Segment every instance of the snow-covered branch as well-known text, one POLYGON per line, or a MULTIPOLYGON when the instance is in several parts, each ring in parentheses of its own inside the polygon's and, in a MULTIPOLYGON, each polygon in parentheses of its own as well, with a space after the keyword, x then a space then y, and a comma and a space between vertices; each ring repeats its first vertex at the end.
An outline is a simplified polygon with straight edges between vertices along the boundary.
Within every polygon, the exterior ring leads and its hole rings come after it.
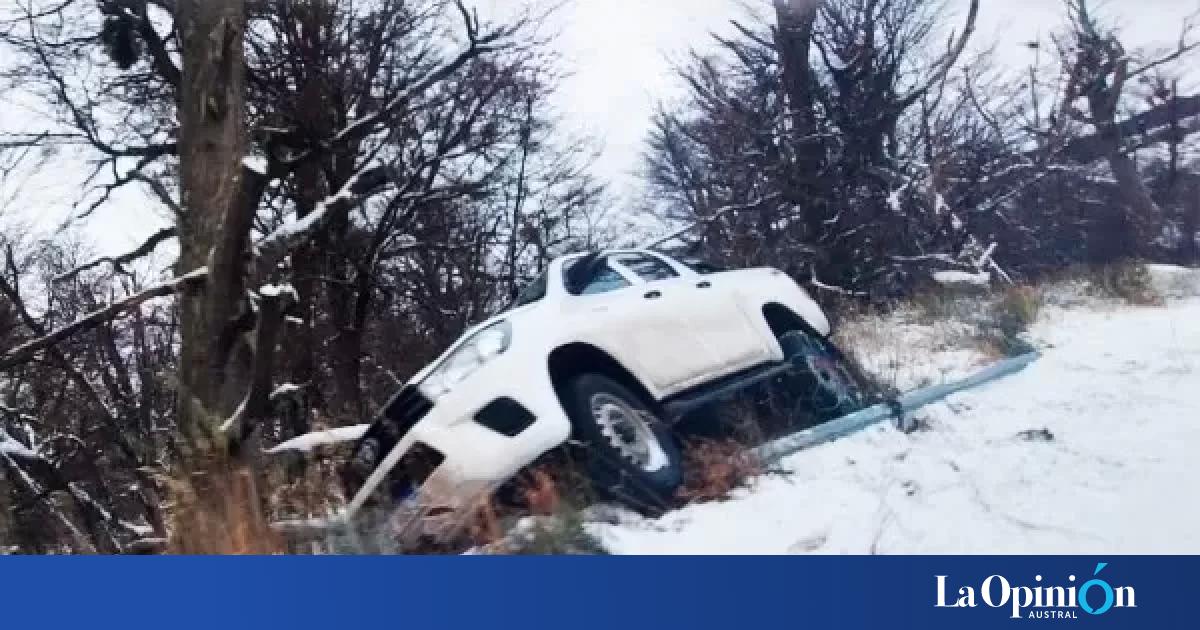
POLYGON ((258 256, 265 266, 269 267, 282 258, 291 250, 316 234, 336 216, 347 211, 364 195, 378 188, 387 179, 384 167, 364 167, 349 177, 338 191, 322 200, 304 217, 288 221, 261 239, 256 246, 258 256))
POLYGON ((2 454, 28 460, 36 460, 41 458, 38 454, 20 442, 13 438, 2 428, 0 428, 0 454, 2 454))
POLYGON ((9 368, 29 360, 39 352, 55 345, 81 332, 93 329, 104 323, 117 318, 153 298, 168 296, 187 289, 201 285, 207 276, 207 268, 200 268, 185 275, 151 287, 88 314, 68 325, 16 347, 0 358, 0 370, 9 368))
POLYGON ((319 447, 343 443, 358 440, 365 434, 370 424, 360 424, 351 426, 337 428, 304 434, 281 443, 265 451, 268 454, 276 454, 286 452, 311 452, 319 447))
POLYGON ((821 282, 814 273, 810 283, 817 289, 849 297, 865 297, 869 295, 865 292, 850 290, 839 286, 831 285, 821 282))

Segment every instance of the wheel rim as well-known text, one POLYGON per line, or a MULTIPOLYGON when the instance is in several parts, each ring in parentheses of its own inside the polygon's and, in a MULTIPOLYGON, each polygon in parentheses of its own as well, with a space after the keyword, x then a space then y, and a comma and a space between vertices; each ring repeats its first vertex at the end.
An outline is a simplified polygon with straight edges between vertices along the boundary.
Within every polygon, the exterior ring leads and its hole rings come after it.
POLYGON ((623 457, 645 472, 656 472, 669 464, 668 456, 646 418, 647 414, 633 408, 621 398, 605 393, 599 393, 592 397, 590 403, 592 415, 601 433, 613 448, 623 457))
POLYGON ((796 347, 793 360, 801 363, 814 378, 817 390, 827 395, 831 400, 831 408, 840 409, 849 406, 860 406, 863 396, 856 380, 847 367, 834 353, 829 347, 805 333, 790 333, 796 347))

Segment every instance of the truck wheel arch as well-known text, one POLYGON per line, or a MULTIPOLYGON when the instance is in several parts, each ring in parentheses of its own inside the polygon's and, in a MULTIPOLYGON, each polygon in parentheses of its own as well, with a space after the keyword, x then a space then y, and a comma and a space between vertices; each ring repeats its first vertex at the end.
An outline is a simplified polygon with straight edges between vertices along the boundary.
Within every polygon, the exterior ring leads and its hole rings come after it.
POLYGON ((800 330, 818 337, 823 337, 802 317, 786 306, 777 302, 769 302, 764 304, 761 310, 768 326, 777 339, 785 333, 793 331, 800 330))
POLYGON ((549 373, 557 399, 565 412, 564 395, 565 387, 573 377, 586 373, 594 373, 601 374, 621 383, 643 398, 644 402, 657 412, 661 412, 657 399, 652 395, 647 387, 626 367, 605 351, 588 343, 575 342, 558 347, 550 353, 548 360, 549 373))

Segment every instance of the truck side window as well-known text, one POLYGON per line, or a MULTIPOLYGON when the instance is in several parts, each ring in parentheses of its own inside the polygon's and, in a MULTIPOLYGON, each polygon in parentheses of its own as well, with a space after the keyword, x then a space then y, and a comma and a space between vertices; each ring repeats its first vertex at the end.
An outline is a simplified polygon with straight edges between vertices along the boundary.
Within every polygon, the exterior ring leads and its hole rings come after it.
POLYGON ((648 282, 678 277, 678 273, 669 265, 657 258, 643 254, 624 254, 617 257, 620 263, 634 272, 640 277, 648 282))
POLYGON ((584 287, 581 293, 585 295, 592 294, 598 294, 616 290, 630 286, 627 280, 617 272, 606 264, 598 270, 584 287))
POLYGON ((679 261, 698 274, 705 275, 728 271, 728 269, 708 261, 692 258, 686 258, 679 261))
POLYGON ((585 295, 600 294, 628 287, 630 284, 622 275, 609 265, 608 258, 589 256, 569 263, 564 269, 564 283, 569 293, 576 295, 585 295), (585 271, 581 268, 576 267, 581 264, 589 265, 590 271, 585 271), (587 277, 583 278, 576 277, 581 273, 588 273, 587 277))

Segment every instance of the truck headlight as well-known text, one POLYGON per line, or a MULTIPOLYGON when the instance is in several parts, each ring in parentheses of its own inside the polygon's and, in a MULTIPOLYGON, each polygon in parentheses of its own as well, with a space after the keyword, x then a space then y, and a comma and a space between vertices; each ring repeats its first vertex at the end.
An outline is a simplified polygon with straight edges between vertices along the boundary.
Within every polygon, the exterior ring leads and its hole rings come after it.
POLYGON ((507 350, 511 341, 511 324, 507 321, 501 321, 477 333, 461 345, 422 381, 418 386, 421 392, 432 400, 436 400, 450 391, 480 368, 484 364, 507 350))

